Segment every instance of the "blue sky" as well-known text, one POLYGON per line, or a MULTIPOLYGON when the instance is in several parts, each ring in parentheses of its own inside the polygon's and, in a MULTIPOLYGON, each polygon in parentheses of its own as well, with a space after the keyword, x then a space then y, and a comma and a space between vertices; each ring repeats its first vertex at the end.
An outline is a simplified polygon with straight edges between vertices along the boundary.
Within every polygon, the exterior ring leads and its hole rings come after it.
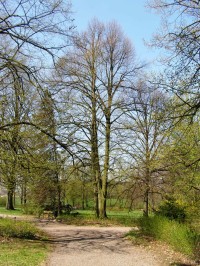
POLYGON ((77 26, 77 30, 81 31, 86 29, 89 21, 95 17, 101 21, 106 22, 114 20, 118 22, 121 26, 124 32, 131 40, 135 48, 138 58, 142 60, 151 61, 158 55, 158 51, 149 48, 144 45, 144 40, 150 40, 154 32, 158 31, 160 24, 160 18, 158 14, 154 14, 153 12, 146 8, 145 9, 146 0, 71 0, 72 5, 72 9, 74 12, 73 16, 75 19, 75 25, 77 26))

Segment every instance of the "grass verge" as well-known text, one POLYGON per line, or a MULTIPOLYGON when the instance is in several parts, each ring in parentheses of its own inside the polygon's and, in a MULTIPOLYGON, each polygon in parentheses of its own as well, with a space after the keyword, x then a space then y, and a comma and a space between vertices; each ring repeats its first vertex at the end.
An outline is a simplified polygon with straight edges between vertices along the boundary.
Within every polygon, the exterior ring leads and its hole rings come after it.
POLYGON ((0 221, 0 265, 19 266, 24 265, 35 266, 39 265, 46 259, 49 249, 49 247, 45 241, 41 241, 46 238, 45 235, 32 224, 27 222, 21 221, 17 221, 5 218, 1 218, 0 221))

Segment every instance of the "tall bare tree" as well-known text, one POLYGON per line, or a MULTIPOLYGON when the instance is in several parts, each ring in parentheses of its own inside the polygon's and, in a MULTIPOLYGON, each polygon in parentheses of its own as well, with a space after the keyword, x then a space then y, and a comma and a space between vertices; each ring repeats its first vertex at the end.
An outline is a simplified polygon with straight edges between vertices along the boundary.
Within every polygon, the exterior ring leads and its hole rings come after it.
POLYGON ((130 81, 135 74, 137 69, 134 51, 130 42, 124 35, 119 26, 114 22, 104 25, 95 19, 89 25, 87 30, 73 38, 74 46, 58 64, 63 81, 66 87, 72 89, 73 103, 77 105, 71 113, 71 120, 77 128, 76 131, 77 143, 81 144, 84 148, 90 161, 95 188, 96 208, 96 216, 106 218, 106 204, 108 180, 110 164, 110 159, 112 136, 112 128, 120 115, 120 108, 124 103, 120 93, 130 86, 130 81))

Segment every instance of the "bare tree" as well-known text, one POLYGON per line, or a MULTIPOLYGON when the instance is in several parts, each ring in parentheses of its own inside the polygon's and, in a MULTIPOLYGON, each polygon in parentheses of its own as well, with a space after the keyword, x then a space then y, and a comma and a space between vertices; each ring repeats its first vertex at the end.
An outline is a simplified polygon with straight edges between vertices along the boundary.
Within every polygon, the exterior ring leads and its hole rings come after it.
POLYGON ((106 204, 108 180, 110 164, 110 159, 112 136, 112 129, 118 118, 121 106, 124 102, 121 96, 121 92, 130 86, 130 81, 135 74, 137 69, 134 52, 131 43, 124 35, 118 25, 114 22, 104 25, 95 19, 89 25, 87 30, 73 39, 74 43, 74 48, 67 53, 66 57, 61 60, 58 65, 61 76, 66 87, 72 90, 73 105, 76 104, 76 108, 71 111, 71 120, 76 127, 76 131, 77 143, 84 148, 90 160, 93 178, 95 186, 96 210, 97 217, 106 218, 106 204))
MULTIPOLYGON (((71 17, 70 4, 67 0, 50 1, 46 0, 42 1, 38 0, 18 0, 14 1, 8 0, 2 0, 0 3, 0 82, 0 88, 6 91, 7 87, 4 81, 13 73, 19 79, 21 83, 29 82, 39 93, 42 89, 41 82, 41 76, 44 81, 45 67, 50 67, 53 59, 54 62, 56 56, 61 55, 62 48, 63 48, 69 45, 69 36, 73 27, 71 17), (42 67, 42 77, 39 72, 42 67)), ((0 130, 4 130, 8 127, 13 126, 13 122, 6 125, 1 125, 0 130)))
POLYGON ((183 108, 184 112, 181 116, 194 116, 199 112, 200 106, 199 75, 200 77, 200 20, 199 16, 200 12, 200 5, 198 0, 193 0, 189 1, 185 0, 149 0, 149 7, 161 13, 163 19, 162 28, 154 36, 151 45, 164 49, 165 54, 167 54, 167 58, 165 58, 166 68, 164 77, 159 80, 158 83, 167 90, 173 91, 180 100, 180 105, 184 105, 188 108, 183 108))
POLYGON ((121 134, 121 148, 126 154, 127 159, 131 166, 133 179, 134 189, 139 185, 141 195, 144 199, 144 215, 148 216, 149 214, 150 199, 154 193, 161 193, 163 172, 161 151, 163 146, 167 139, 167 133, 166 118, 165 105, 166 99, 162 93, 154 88, 143 79, 140 79, 135 87, 136 88, 133 92, 128 94, 128 100, 130 104, 125 112, 126 120, 123 121, 124 129, 121 134))
POLYGON ((0 24, 1 46, 8 45, 9 43, 9 53, 4 53, 1 48, 0 58, 4 62, 1 62, 1 69, 6 66, 7 62, 15 62, 15 56, 20 53, 29 58, 31 53, 35 53, 35 57, 42 51, 54 56, 56 51, 66 46, 67 45, 66 38, 59 38, 61 37, 69 37, 69 31, 72 27, 72 20, 70 17, 70 6, 69 2, 64 0, 52 1, 43 0, 45 1, 33 0, 17 0, 14 2, 10 0, 2 0, 0 3, 0 24))

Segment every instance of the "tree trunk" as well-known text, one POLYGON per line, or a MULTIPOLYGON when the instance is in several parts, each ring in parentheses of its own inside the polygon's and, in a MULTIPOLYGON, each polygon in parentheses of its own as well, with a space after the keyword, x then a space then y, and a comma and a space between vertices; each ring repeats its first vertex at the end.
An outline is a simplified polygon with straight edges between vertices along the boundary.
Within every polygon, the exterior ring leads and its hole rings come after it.
POLYGON ((97 123, 96 98, 95 89, 96 91, 95 84, 95 78, 93 75, 92 88, 92 114, 91 133, 91 155, 92 173, 94 181, 94 191, 95 209, 96 217, 99 218, 99 202, 99 182, 101 178, 100 169, 99 159, 98 144, 98 135, 97 131, 98 131, 97 123))
POLYGON ((84 211, 85 207, 85 184, 83 180, 82 182, 82 208, 84 211))
POLYGON ((145 192, 144 199, 144 214, 143 212, 144 216, 148 217, 149 215, 149 188, 147 188, 145 192))
POLYGON ((10 189, 9 191, 8 189, 7 196, 7 200, 6 209, 9 210, 14 210, 14 190, 10 189))
POLYGON ((99 200, 98 185, 98 177, 95 176, 98 174, 93 174, 95 175, 94 194, 95 209, 95 211, 96 217, 99 218, 99 200))
POLYGON ((105 149, 105 153, 104 166, 102 178, 101 182, 101 186, 99 187, 100 191, 99 190, 100 196, 100 218, 107 218, 106 209, 107 194, 108 178, 109 165, 110 151, 110 134, 111 126, 110 117, 110 113, 111 99, 109 102, 109 106, 107 110, 106 125, 106 130, 105 149))
POLYGON ((25 179, 23 183, 22 182, 21 195, 21 205, 25 205, 27 201, 27 184, 25 183, 27 183, 25 179))
POLYGON ((61 195, 61 191, 60 184, 58 184, 57 192, 58 194, 58 199, 57 214, 58 216, 61 215, 62 210, 61 195))

